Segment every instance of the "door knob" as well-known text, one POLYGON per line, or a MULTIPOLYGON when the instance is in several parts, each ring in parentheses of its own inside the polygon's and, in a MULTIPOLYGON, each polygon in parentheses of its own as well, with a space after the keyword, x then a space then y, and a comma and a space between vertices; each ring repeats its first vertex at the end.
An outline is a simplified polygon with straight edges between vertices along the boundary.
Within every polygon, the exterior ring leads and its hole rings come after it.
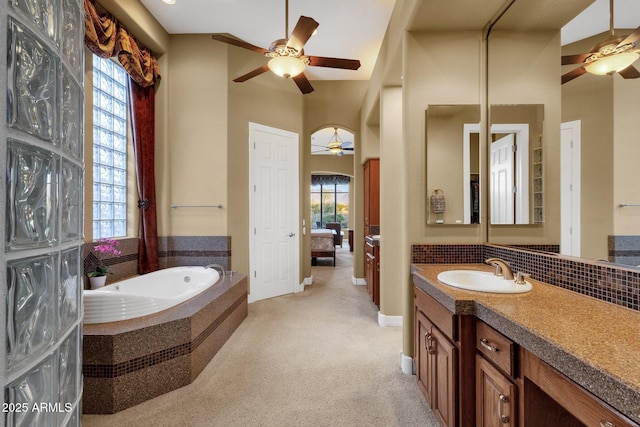
POLYGON ((288 237, 289 236, 290 237, 294 237, 295 235, 295 233, 289 233, 288 237))

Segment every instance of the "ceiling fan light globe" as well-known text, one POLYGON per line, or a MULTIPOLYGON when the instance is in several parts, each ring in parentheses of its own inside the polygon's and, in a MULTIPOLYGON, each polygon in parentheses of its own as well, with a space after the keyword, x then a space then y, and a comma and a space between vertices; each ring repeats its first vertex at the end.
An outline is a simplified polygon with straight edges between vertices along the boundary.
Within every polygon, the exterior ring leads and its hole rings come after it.
POLYGON ((603 75, 610 74, 614 72, 618 72, 626 68, 636 61, 640 56, 637 52, 626 52, 602 58, 592 62, 586 65, 585 68, 590 74, 603 75))
POLYGON ((287 78, 295 77, 296 76, 303 72, 306 66, 304 62, 298 58, 289 56, 279 56, 270 59, 267 64, 269 69, 280 77, 287 78))

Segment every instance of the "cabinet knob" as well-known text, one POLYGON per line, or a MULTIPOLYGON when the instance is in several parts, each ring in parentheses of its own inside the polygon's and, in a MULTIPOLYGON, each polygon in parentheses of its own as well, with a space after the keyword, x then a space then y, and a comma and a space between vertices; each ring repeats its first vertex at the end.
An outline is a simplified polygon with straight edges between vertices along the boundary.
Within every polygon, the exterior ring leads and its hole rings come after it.
POLYGON ((499 394, 498 409, 498 414, 501 422, 504 423, 509 423, 509 416, 502 413, 502 404, 508 404, 510 400, 509 397, 503 394, 499 394))

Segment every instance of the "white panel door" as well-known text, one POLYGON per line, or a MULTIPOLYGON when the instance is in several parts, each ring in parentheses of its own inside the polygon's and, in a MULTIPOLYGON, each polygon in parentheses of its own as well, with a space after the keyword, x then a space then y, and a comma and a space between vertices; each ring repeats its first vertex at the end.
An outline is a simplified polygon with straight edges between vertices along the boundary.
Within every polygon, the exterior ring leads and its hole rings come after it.
POLYGON ((252 242, 251 247, 250 302, 278 296, 294 292, 299 281, 299 254, 298 219, 299 202, 298 191, 298 135, 290 132, 250 123, 251 183, 251 227, 250 234, 252 242))
POLYGON ((490 166, 491 176, 491 187, 490 191, 491 203, 491 224, 514 224, 514 156, 513 152, 514 140, 514 135, 510 133, 503 137, 495 141, 491 145, 491 162, 490 166))
POLYGON ((581 157, 580 153, 581 143, 581 123, 579 120, 561 124, 561 231, 560 254, 580 257, 581 234, 580 210, 581 198, 580 194, 581 190, 580 182, 581 176, 580 167, 581 157))

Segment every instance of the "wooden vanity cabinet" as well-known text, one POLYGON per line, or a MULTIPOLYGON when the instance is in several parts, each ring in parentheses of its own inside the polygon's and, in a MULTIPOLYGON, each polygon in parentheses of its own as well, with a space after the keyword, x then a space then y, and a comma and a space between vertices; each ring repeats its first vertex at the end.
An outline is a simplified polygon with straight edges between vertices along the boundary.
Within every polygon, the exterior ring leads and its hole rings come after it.
POLYGON ((595 396, 531 353, 521 349, 522 369, 522 389, 523 424, 528 427, 545 427, 551 425, 560 425, 568 427, 587 426, 615 427, 628 426, 639 426, 637 424, 595 396))
POLYGON ((370 243, 365 241, 364 253, 365 259, 365 279, 368 293, 374 303, 378 306, 380 305, 379 262, 380 264, 379 246, 370 243))
POLYGON ((476 382, 476 426, 483 427, 502 426, 506 427, 518 425, 517 411, 518 407, 518 387, 515 381, 517 376, 516 365, 517 352, 515 343, 510 340, 483 322, 478 320, 476 324, 476 370, 475 374, 476 382))
POLYGON ((451 312, 431 296, 416 286, 414 290, 414 352, 416 375, 419 388, 442 426, 494 426, 498 427, 519 426, 534 427, 561 426, 565 427, 592 426, 600 427, 640 426, 536 356, 473 315, 459 315, 451 312))
POLYGON ((457 350, 455 346, 421 311, 416 311, 416 341, 417 345, 416 352, 416 372, 418 385, 429 405, 441 424, 447 426, 456 426, 456 412, 457 406, 456 402, 457 372, 457 350))
POLYGON ((475 315, 456 315, 418 287, 414 289, 414 353, 417 382, 427 402, 442 426, 475 426, 475 334, 475 315))

